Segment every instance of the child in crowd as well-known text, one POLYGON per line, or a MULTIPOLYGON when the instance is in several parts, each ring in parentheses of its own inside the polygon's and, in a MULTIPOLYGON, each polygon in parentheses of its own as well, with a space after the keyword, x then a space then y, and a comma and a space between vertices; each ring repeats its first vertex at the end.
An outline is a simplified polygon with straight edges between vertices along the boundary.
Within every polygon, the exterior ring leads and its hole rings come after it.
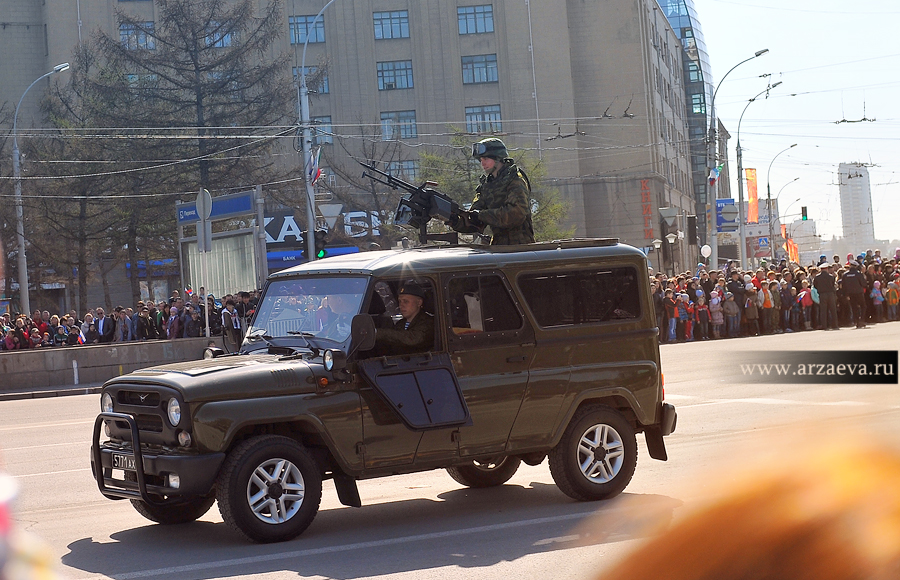
POLYGON ((676 329, 676 335, 677 339, 682 341, 686 339, 685 324, 688 319, 688 316, 685 303, 685 295, 682 293, 678 293, 675 298, 678 314, 678 319, 676 329))
POLYGON ((887 308, 887 320, 894 321, 900 320, 900 312, 898 312, 898 308, 900 308, 900 288, 897 281, 889 282, 887 290, 884 292, 885 296, 885 301, 887 308))
POLYGON ((770 318, 769 327, 773 333, 779 334, 783 332, 780 325, 781 311, 781 293, 778 282, 774 280, 768 283, 769 294, 770 294, 773 306, 769 312, 770 318))
POLYGON ((696 303, 695 310, 696 329, 695 336, 698 340, 709 340, 709 332, 710 312, 701 291, 696 303))
POLYGON ((694 341, 694 323, 695 305, 690 299, 690 294, 683 294, 682 297, 687 317, 685 321, 685 341, 694 341))
POLYGON ((711 297, 709 307, 713 333, 713 338, 718 339, 724 337, 724 326, 725 322, 721 294, 718 290, 713 290, 711 293, 711 297))
POLYGON ((883 304, 885 300, 880 281, 876 280, 873 284, 873 287, 869 295, 872 301, 874 322, 878 323, 882 322, 882 316, 883 304))
POLYGON ((812 310, 813 302, 811 290, 810 290, 808 281, 804 279, 801 282, 801 289, 798 295, 798 300, 800 304, 803 323, 803 328, 806 330, 812 330, 812 310))
POLYGON ((798 331, 803 329, 800 325, 802 310, 801 301, 797 291, 796 287, 791 287, 790 291, 791 293, 791 328, 798 331))
POLYGON ((734 299, 734 294, 731 292, 726 292, 726 300, 723 306, 723 310, 726 322, 726 329, 728 337, 734 338, 739 336, 740 328, 740 308, 734 299))
POLYGON ((53 337, 53 346, 62 346, 66 345, 67 339, 66 327, 61 324, 56 327, 56 331, 53 337))

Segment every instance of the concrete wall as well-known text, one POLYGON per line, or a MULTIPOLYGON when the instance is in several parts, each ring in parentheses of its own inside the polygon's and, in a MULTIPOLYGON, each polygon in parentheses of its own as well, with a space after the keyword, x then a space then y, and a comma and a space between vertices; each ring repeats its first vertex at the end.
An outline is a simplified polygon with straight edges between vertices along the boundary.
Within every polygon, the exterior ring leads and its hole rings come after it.
POLYGON ((0 352, 0 394, 18 391, 34 391, 56 387, 67 387, 100 383, 112 378, 138 369, 164 364, 200 359, 209 339, 203 338, 106 344, 100 345, 63 347, 10 352, 0 352))

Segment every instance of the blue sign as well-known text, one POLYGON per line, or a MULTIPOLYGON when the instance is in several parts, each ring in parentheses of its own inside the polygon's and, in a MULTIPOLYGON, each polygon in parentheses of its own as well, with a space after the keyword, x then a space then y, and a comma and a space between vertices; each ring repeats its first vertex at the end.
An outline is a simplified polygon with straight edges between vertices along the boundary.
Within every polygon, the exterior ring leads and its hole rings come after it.
MULTIPOLYGON (((307 262, 305 255, 305 250, 293 250, 289 251, 283 251, 267 252, 267 263, 269 271, 278 271, 293 266, 307 262)), ((355 246, 349 246, 345 247, 326 247, 328 257, 340 255, 344 255, 359 252, 359 248, 355 246)))
POLYGON ((716 209, 717 231, 736 231, 738 226, 738 216, 737 212, 732 219, 726 219, 722 213, 723 209, 728 206, 734 206, 735 213, 737 209, 733 198, 723 198, 721 199, 716 199, 716 209))
MULTIPOLYGON (((212 198, 212 208, 210 221, 216 221, 255 213, 254 200, 254 190, 212 198)), ((200 221, 196 206, 196 201, 186 203, 176 204, 178 225, 187 225, 196 223, 200 221)))

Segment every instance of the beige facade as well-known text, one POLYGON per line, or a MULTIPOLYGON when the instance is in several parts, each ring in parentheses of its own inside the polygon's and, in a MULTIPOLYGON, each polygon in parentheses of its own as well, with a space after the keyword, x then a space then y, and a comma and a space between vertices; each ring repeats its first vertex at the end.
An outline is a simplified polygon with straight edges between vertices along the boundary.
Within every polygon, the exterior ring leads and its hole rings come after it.
MULTIPOLYGON (((421 147, 437 149, 448 146, 448 126, 463 128, 487 106, 488 119, 499 111, 499 125, 483 120, 480 135, 489 135, 492 129, 507 142, 513 157, 525 150, 544 161, 549 178, 569 204, 576 236, 611 236, 640 247, 650 247, 652 239, 661 237, 658 207, 675 206, 694 214, 681 44, 653 0, 553 1, 423 0, 337 0, 324 11, 324 42, 309 43, 306 59, 307 67, 327 62, 328 92, 312 99, 311 117, 331 117, 334 141, 359 135, 359 127, 380 136, 383 116, 414 111, 415 137, 401 139, 400 158, 414 161, 421 147), (378 63, 408 63, 412 66, 412 88, 400 88, 407 79, 403 67, 378 75, 378 63), (376 20, 384 24, 398 23, 399 38, 376 38, 376 20), (471 33, 460 34, 460 10, 472 20, 471 33), (404 37, 400 20, 406 21, 409 35, 404 37)), ((116 9, 154 19, 156 8, 151 0, 3 0, 8 25, 0 28, 0 48, 5 56, 0 65, 0 101, 14 104, 30 82, 60 62, 72 60, 73 48, 98 29, 117 35, 116 9)), ((325 4, 325 0, 284 0, 284 32, 280 47, 292 55, 292 67, 300 67, 303 44, 291 44, 290 17, 314 16, 325 4)), ((20 130, 39 121, 37 105, 42 92, 34 88, 19 114, 20 130)), ((284 122, 294 121, 297 111, 286 111, 284 122)), ((336 143, 329 154, 339 158, 341 149, 336 143)))

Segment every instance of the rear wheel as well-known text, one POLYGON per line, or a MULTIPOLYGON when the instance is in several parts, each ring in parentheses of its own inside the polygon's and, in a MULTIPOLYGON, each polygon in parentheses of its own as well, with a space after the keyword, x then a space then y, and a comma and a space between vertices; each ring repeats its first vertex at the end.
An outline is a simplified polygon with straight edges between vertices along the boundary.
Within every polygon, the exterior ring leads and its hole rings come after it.
POLYGON ((310 525, 318 510, 321 498, 322 482, 320 470, 307 450, 294 440, 279 436, 261 436, 249 439, 236 446, 227 457, 217 483, 217 494, 220 512, 227 525, 250 540, 263 543, 285 541, 298 536, 310 525))
POLYGON ((634 430, 622 414, 608 407, 594 406, 584 408, 576 412, 558 445, 552 449, 549 455, 549 463, 552 477, 561 491, 574 499, 588 501, 610 498, 622 492, 633 476, 637 460, 637 448, 634 430))
POLYGON ((518 457, 507 456, 488 460, 474 461, 471 464, 447 468, 449 475, 460 484, 473 488, 482 488, 498 486, 504 484, 516 473, 521 461, 518 457))
POLYGON ((209 496, 196 498, 183 502, 162 504, 151 504, 135 499, 130 500, 136 511, 149 520, 164 525, 182 524, 194 521, 205 515, 215 501, 215 494, 210 494, 209 496))

